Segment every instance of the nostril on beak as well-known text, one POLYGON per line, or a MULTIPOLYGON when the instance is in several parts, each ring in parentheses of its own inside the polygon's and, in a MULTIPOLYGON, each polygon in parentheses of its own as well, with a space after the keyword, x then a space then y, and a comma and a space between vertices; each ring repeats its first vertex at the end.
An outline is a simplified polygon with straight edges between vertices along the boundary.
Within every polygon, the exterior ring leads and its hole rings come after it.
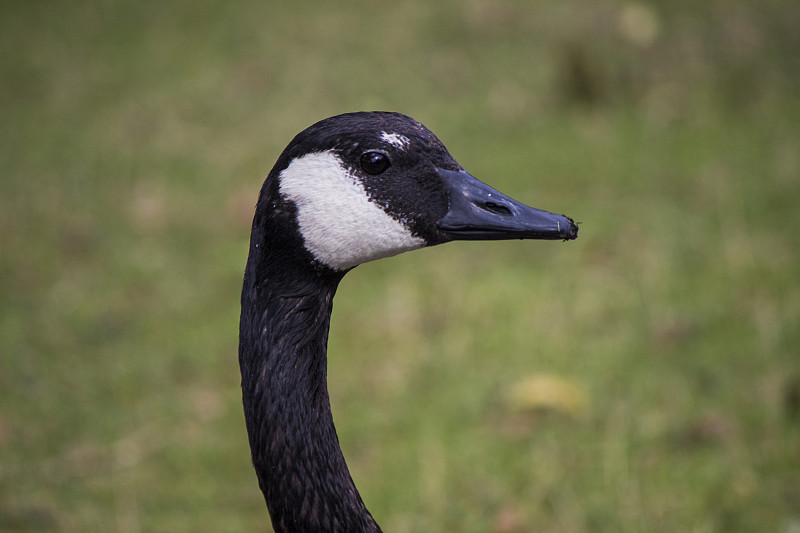
POLYGON ((500 215, 508 216, 512 214, 510 209, 504 205, 498 204, 494 202, 486 202, 482 205, 486 210, 500 215))

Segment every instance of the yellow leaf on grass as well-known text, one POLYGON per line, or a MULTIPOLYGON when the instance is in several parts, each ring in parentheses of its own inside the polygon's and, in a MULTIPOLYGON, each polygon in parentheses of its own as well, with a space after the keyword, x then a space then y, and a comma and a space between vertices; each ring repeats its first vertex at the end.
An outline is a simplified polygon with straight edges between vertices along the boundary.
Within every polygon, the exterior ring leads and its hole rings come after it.
POLYGON ((589 406, 589 397, 585 388, 577 382, 556 375, 544 374, 535 374, 521 380, 511 386, 508 393, 509 404, 513 409, 523 411, 553 411, 572 416, 577 418, 585 415, 589 406))

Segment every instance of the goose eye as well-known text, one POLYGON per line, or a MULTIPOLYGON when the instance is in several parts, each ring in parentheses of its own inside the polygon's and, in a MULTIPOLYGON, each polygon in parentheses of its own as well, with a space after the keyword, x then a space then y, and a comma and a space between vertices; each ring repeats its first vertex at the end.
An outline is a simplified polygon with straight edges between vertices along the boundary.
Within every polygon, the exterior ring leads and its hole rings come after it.
POLYGON ((391 163, 388 156, 380 152, 368 152, 363 154, 360 160, 361 168, 367 173, 371 175, 376 175, 381 173, 388 169, 391 165, 391 163))

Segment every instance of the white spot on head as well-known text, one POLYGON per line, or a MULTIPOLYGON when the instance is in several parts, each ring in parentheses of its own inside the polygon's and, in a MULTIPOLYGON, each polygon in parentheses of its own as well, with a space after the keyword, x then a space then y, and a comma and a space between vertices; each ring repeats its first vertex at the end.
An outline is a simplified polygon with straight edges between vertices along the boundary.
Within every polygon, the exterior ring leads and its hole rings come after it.
POLYGON ((406 149, 410 143, 409 139, 407 137, 397 133, 381 132, 381 139, 386 142, 402 150, 406 149))
POLYGON ((387 214, 381 207, 371 201, 362 185, 334 153, 328 151, 306 155, 293 160, 279 176, 279 189, 281 194, 296 205, 299 228, 305 246, 317 260, 335 269, 344 270, 365 262, 394 255, 425 246, 424 240, 411 234, 407 227, 387 214))

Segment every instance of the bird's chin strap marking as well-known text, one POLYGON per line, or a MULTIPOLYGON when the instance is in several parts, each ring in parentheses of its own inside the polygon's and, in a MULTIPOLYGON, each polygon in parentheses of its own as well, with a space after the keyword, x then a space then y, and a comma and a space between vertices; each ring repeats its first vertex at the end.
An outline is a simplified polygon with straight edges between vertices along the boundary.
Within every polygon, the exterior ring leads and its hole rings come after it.
POLYGON ((425 240, 413 235, 406 225, 394 218, 371 199, 360 182, 332 151, 304 155, 293 160, 280 174, 280 193, 296 206, 298 226, 306 249, 320 262, 336 270, 344 271, 364 262, 391 256, 425 246, 425 240))

